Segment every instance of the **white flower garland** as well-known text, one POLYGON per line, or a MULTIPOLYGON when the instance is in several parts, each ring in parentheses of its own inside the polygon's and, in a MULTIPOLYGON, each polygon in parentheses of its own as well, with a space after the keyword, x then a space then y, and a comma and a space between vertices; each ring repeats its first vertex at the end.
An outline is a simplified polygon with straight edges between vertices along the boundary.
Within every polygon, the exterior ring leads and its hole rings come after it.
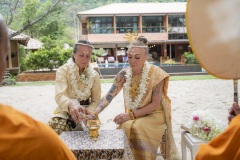
POLYGON ((150 65, 146 62, 145 63, 143 69, 141 78, 138 90, 138 94, 135 99, 134 101, 133 101, 129 91, 130 91, 131 87, 130 84, 131 86, 132 74, 133 76, 132 69, 130 68, 128 69, 126 75, 126 83, 124 84, 125 94, 124 92, 124 97, 126 105, 126 107, 132 110, 136 110, 142 104, 142 100, 144 96, 146 93, 148 82, 148 74, 150 69, 150 65))
POLYGON ((212 116, 208 110, 198 110, 194 111, 191 117, 189 126, 190 132, 191 134, 196 136, 200 138, 208 141, 212 139, 223 132, 226 127, 222 122, 223 121, 218 120, 213 116, 212 116))
POLYGON ((86 100, 90 97, 91 93, 91 89, 93 85, 94 82, 95 72, 91 66, 90 63, 88 66, 80 76, 80 80, 88 86, 86 88, 85 86, 83 90, 79 90, 78 87, 78 83, 76 74, 77 75, 79 75, 79 70, 78 66, 74 63, 72 59, 69 59, 67 63, 68 63, 70 70, 70 74, 71 82, 70 82, 76 95, 78 100, 81 101, 86 100))

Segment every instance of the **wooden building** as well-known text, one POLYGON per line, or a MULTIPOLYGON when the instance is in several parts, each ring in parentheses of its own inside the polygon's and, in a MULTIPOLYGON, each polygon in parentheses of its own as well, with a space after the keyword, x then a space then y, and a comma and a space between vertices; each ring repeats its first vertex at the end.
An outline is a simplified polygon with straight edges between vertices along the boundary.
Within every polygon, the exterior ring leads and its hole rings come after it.
POLYGON ((184 52, 188 50, 189 43, 186 32, 185 16, 186 8, 186 2, 176 2, 172 3, 115 3, 89 10, 77 13, 79 21, 79 39, 89 40, 93 44, 95 48, 105 48, 108 52, 108 56, 112 56, 121 63, 123 61, 124 53, 126 53, 127 48, 125 47, 130 43, 125 39, 127 33, 138 34, 138 36, 145 36, 149 42, 150 53, 153 59, 158 61, 162 59, 172 59, 176 61, 181 61, 181 57, 184 52))
MULTIPOLYGON (((8 52, 7 60, 7 64, 6 71, 8 71, 12 74, 16 74, 20 73, 20 69, 19 54, 19 45, 27 46, 28 40, 29 42, 30 37, 27 37, 29 36, 22 34, 18 34, 20 35, 15 36, 10 39, 10 43, 11 49, 9 53, 8 52)), ((10 29, 8 29, 9 35, 16 31, 14 31, 10 29)))

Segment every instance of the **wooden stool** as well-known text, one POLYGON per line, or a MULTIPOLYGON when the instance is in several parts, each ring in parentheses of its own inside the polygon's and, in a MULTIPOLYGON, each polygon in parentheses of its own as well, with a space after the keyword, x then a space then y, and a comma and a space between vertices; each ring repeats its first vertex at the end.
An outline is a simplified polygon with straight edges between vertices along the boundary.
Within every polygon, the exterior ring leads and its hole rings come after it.
POLYGON ((182 160, 186 160, 187 158, 186 152, 186 148, 187 146, 190 150, 191 154, 191 159, 194 160, 195 157, 198 150, 200 144, 203 143, 208 143, 208 141, 200 139, 200 138, 193 136, 189 133, 185 131, 182 131, 181 134, 181 139, 182 155, 182 160))

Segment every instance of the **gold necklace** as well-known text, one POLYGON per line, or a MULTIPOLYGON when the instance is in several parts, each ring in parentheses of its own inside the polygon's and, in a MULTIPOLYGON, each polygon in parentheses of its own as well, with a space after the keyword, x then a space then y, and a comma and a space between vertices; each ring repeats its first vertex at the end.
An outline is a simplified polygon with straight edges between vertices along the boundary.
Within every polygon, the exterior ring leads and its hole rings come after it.
POLYGON ((134 76, 133 76, 131 81, 130 90, 129 88, 129 93, 133 101, 134 100, 135 100, 136 97, 139 93, 138 94, 139 90, 139 86, 142 74, 134 76))

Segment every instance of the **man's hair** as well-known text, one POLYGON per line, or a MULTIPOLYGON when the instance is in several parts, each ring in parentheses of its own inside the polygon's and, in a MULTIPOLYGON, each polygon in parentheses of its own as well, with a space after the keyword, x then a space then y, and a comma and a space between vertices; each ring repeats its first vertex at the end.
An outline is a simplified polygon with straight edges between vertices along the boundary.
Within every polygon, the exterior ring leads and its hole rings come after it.
POLYGON ((75 45, 73 51, 74 55, 77 51, 79 45, 80 47, 81 43, 82 45, 86 44, 87 46, 92 47, 92 45, 89 41, 85 40, 79 40, 75 45))
POLYGON ((79 40, 78 42, 77 40, 77 44, 76 42, 73 50, 72 59, 75 63, 74 53, 75 55, 77 51, 79 46, 81 45, 85 45, 90 47, 93 48, 92 44, 88 41, 86 40, 79 40))

